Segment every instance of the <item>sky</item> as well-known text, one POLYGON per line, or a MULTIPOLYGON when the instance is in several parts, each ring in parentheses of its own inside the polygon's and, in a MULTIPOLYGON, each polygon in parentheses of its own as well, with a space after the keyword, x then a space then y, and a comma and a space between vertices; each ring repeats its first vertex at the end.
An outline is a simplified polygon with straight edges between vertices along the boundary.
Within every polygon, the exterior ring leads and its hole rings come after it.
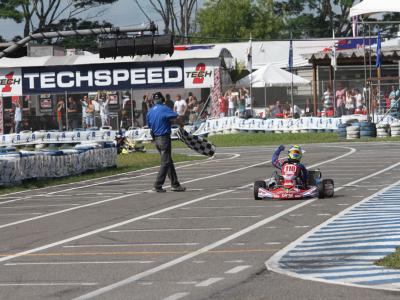
MULTIPOLYGON (((147 19, 137 7, 134 0, 117 0, 119 1, 110 6, 108 10, 98 19, 107 21, 117 26, 121 26, 136 25, 144 23, 142 22, 148 23, 147 19)), ((11 20, 0 20, 0 35, 4 38, 8 40, 12 38, 17 35, 23 35, 23 24, 18 24, 11 20)), ((150 10, 150 6, 148 4, 146 12, 152 20, 159 24, 159 29, 162 30, 162 23, 159 16, 155 13, 150 10)), ((93 16, 93 12, 90 13, 82 14, 82 18, 83 17, 93 16)), ((199 5, 200 7, 205 0, 199 0, 199 5)), ((148 1, 141 0, 140 3, 144 3, 148 1)))

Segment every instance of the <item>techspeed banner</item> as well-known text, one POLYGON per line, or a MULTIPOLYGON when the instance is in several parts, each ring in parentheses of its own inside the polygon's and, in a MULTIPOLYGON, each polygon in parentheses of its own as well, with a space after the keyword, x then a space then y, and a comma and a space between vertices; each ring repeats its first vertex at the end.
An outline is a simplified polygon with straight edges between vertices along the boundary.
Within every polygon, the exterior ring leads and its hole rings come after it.
POLYGON ((167 61, 165 62, 127 63, 109 64, 82 65, 64 66, 53 66, 22 68, 22 89, 24 94, 60 93, 65 92, 86 92, 102 90, 146 89, 163 88, 175 88, 184 87, 184 70, 183 61, 167 61))
POLYGON ((54 94, 68 92, 93 92, 101 90, 109 90, 107 91, 136 89, 147 90, 177 88, 212 88, 214 81, 214 75, 215 61, 209 59, 203 60, 198 59, 194 60, 183 60, 152 62, 113 63, 78 65, 48 66, 13 68, 0 68, 0 96, 5 97, 38 94, 54 94))

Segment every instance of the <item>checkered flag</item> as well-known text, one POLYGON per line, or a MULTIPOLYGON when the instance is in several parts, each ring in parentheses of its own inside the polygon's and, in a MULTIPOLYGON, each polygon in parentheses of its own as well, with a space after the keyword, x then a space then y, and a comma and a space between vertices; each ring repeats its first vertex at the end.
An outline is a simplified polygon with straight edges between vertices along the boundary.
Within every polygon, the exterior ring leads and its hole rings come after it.
POLYGON ((211 143, 210 143, 205 139, 201 137, 192 135, 182 128, 181 128, 177 131, 177 135, 182 142, 186 144, 189 148, 199 153, 199 154, 211 157, 215 154, 216 147, 211 143))

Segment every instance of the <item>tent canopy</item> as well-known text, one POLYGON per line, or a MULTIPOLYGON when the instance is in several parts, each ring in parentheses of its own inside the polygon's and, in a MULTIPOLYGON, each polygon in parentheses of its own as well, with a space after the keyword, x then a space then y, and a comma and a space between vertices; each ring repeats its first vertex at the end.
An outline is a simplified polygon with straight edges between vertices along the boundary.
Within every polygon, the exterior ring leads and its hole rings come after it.
POLYGON ((360 3, 353 6, 350 10, 350 17, 361 15, 365 15, 366 16, 378 13, 400 12, 400 1, 398 0, 365 0, 360 3))
POLYGON ((293 77, 293 85, 298 86, 307 85, 311 82, 297 75, 292 74, 276 66, 271 64, 267 64, 251 74, 243 78, 237 82, 237 86, 250 86, 250 78, 251 76, 252 87, 290 87, 292 82, 292 75, 293 77))

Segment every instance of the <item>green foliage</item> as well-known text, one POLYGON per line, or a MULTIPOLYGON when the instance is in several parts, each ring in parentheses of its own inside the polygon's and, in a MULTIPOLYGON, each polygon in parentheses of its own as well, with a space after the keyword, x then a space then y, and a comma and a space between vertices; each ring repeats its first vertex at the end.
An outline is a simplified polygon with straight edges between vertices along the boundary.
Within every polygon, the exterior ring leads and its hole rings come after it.
POLYGON ((230 72, 230 76, 232 80, 233 83, 235 83, 242 78, 249 74, 249 72, 246 68, 245 64, 243 61, 239 61, 235 60, 234 70, 233 68, 230 72))
POLYGON ((23 18, 23 14, 18 8, 20 5, 26 2, 26 0, 0 0, 0 18, 5 19, 11 19, 18 23, 22 22, 23 18))
POLYGON ((392 269, 400 269, 400 248, 398 247, 397 247, 395 252, 383 258, 376 261, 375 264, 376 265, 389 268, 392 269))

